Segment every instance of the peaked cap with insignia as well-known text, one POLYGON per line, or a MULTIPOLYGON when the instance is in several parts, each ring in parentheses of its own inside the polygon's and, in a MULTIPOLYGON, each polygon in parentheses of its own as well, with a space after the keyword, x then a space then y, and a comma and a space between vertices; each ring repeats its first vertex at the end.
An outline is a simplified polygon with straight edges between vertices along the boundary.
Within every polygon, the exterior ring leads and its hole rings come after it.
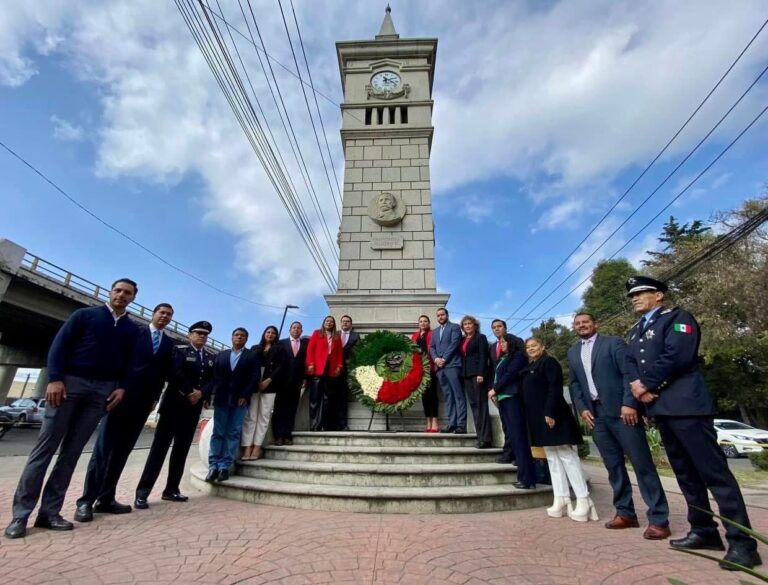
POLYGON ((626 283, 627 297, 637 293, 649 291, 655 291, 665 293, 667 292, 668 288, 667 284, 659 280, 646 276, 640 275, 630 276, 626 283))

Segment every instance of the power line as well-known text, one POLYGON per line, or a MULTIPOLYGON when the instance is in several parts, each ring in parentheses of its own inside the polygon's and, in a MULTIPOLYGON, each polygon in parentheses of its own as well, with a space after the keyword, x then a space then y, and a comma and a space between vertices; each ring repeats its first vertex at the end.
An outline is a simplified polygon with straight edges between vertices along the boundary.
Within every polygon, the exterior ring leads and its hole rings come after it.
POLYGON ((768 24, 767 18, 721 77, 679 129, 675 133, 666 144, 618 199, 584 237, 545 279, 511 314, 517 313, 551 279, 579 249, 616 208, 622 200, 624 200, 637 184, 655 164, 700 110, 713 94, 768 24))
POLYGON ((634 211, 627 216, 593 251, 538 303, 530 309, 526 316, 527 317, 547 300, 599 251, 612 239, 614 235, 636 215, 646 204, 677 172, 715 131, 739 104, 743 99, 756 85, 761 78, 768 70, 768 66, 766 66, 755 79, 752 83, 741 95, 736 101, 718 121, 696 145, 675 167, 653 191, 647 195, 645 199, 636 207, 634 211))
POLYGON ((238 300, 266 308, 283 309, 282 307, 257 302, 242 296, 231 293, 216 286, 172 263, 112 224, 103 219, 78 201, 57 184, 44 173, 10 147, 0 140, 0 146, 40 177, 75 206, 101 224, 133 244, 154 258, 170 268, 217 292, 238 300))
MULTIPOLYGON (((738 142, 741 138, 768 110, 768 105, 762 109, 742 131, 691 181, 671 200, 655 215, 647 222, 643 226, 607 259, 609 260, 615 258, 627 245, 638 237, 655 221, 685 193, 738 142)), ((537 320, 543 319, 561 303, 584 284, 589 281, 592 275, 590 274, 547 309, 537 320)))

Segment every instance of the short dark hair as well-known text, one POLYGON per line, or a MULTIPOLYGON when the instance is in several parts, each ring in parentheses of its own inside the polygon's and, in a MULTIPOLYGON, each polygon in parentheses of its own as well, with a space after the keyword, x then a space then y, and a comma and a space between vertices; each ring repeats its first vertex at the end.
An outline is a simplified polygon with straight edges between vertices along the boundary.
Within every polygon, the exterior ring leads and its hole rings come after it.
POLYGON ((170 309, 171 312, 175 312, 171 304, 163 302, 156 305, 154 309, 153 310, 153 315, 162 308, 166 308, 170 309))
POLYGON ((441 311, 444 311, 448 317, 449 316, 450 316, 449 312, 446 307, 441 307, 437 309, 436 312, 437 313, 441 311))
POLYGON ((290 324, 289 329, 294 326, 293 325, 297 324, 300 325, 303 329, 303 324, 299 321, 294 321, 290 324))
POLYGON ((578 317, 581 316, 585 316, 589 317, 592 321, 596 323, 598 321, 597 320, 593 314, 587 311, 577 311, 573 318, 574 320, 578 317))
POLYGON ((344 319, 344 318, 348 318, 352 323, 353 321, 352 317, 346 314, 340 317, 340 321, 344 319))
POLYGON ((504 320, 497 318, 498 319, 494 319, 491 323, 491 327, 492 326, 496 323, 500 323, 505 327, 503 328, 507 329, 507 324, 504 320))
POLYGON ((134 294, 138 294, 138 286, 136 282, 131 279, 127 278, 120 278, 112 283, 110 290, 114 289, 117 284, 121 283, 125 283, 131 285, 134 289, 134 294))
POLYGON ((249 332, 243 327, 237 327, 232 331, 232 335, 239 331, 245 333, 246 338, 249 337, 249 332))

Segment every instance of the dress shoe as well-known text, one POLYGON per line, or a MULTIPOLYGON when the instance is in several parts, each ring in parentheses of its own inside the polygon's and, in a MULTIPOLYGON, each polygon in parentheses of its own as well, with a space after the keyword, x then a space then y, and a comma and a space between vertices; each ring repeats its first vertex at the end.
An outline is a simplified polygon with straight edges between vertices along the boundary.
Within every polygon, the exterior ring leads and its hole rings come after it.
POLYGON ((89 522, 93 520, 93 508, 92 504, 88 503, 78 504, 74 516, 74 520, 78 522, 89 522))
POLYGON ((672 534, 668 525, 662 525, 664 526, 649 524, 643 533, 643 538, 650 540, 663 540, 667 538, 672 534))
POLYGON ((205 478, 206 483, 207 482, 213 482, 217 480, 219 476, 219 471, 216 469, 210 469, 208 473, 205 478))
POLYGON ((162 500, 177 502, 184 502, 188 501, 188 497, 177 492, 175 493, 167 494, 163 493, 161 497, 162 500))
POLYGON ((277 446, 283 446, 284 444, 284 439, 280 438, 278 440, 277 438, 274 444, 277 446))
POLYGON ((457 427, 453 432, 456 434, 466 434, 466 428, 457 427))
POLYGON ((570 497, 566 496, 554 496, 553 505, 546 510, 549 517, 558 518, 563 516, 566 514, 570 516, 573 510, 570 497))
POLYGON ((283 444, 286 446, 292 446, 293 444, 293 440, 291 439, 285 439, 283 444))
POLYGON ((751 569, 763 563, 759 554, 756 550, 747 547, 743 545, 732 546, 731 545, 728 550, 722 561, 718 565, 725 570, 736 571, 743 567, 751 569), (736 568, 731 563, 741 566, 736 568))
POLYGON ((480 442, 477 444, 477 448, 480 449, 488 449, 493 447, 492 443, 487 441, 485 442, 480 442))
POLYGON ((27 520, 26 518, 14 518, 5 530, 5 534, 6 538, 13 539, 22 538, 26 536, 27 520))
POLYGON ((576 501, 576 505, 569 514, 569 517, 573 520, 579 522, 585 522, 589 520, 596 521, 599 519, 594 503, 589 496, 585 497, 577 497, 576 501))
POLYGON ((535 484, 524 484, 518 481, 513 484, 515 488, 523 490, 531 490, 536 488, 535 484))
POLYGON ((219 470, 218 475, 218 481, 226 481, 230 478, 229 470, 225 469, 223 470, 219 470))
POLYGON ((137 509, 148 509, 149 507, 148 503, 147 498, 141 497, 136 497, 134 501, 134 507, 137 509))
POLYGON ((442 428, 441 428, 439 432, 444 433, 453 433, 456 431, 456 427, 452 426, 446 426, 442 428))
POLYGON ((72 523, 66 520, 61 515, 58 514, 50 516, 42 516, 38 515, 34 523, 35 527, 59 531, 66 531, 73 530, 74 526, 72 523))
POLYGON ((630 518, 622 516, 616 514, 613 519, 604 524, 605 528, 610 529, 618 529, 635 528, 639 527, 639 523, 637 517, 630 518))
POLYGON ((132 512, 132 507, 129 505, 120 503, 113 500, 112 502, 104 503, 97 501, 93 507, 93 510, 98 513, 117 514, 126 514, 132 512))
POLYGON ((723 542, 719 534, 708 536, 702 536, 693 532, 689 532, 684 538, 670 540, 669 543, 672 548, 696 550, 700 549, 721 551, 725 549, 723 542))

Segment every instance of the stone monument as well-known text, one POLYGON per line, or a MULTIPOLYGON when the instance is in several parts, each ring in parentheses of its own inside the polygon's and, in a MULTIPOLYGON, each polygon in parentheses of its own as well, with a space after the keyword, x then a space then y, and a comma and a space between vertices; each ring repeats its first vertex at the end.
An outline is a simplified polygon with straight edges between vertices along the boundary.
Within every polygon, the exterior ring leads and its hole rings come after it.
POLYGON ((365 333, 380 329, 407 332, 415 331, 419 314, 428 314, 433 320, 436 309, 446 304, 450 295, 436 291, 434 244, 429 162, 433 134, 432 117, 433 103, 432 96, 437 40, 433 38, 399 39, 388 5, 381 28, 374 40, 337 42, 336 46, 344 95, 341 133, 345 162, 342 221, 339 234, 340 260, 337 292, 325 297, 333 315, 352 315, 357 332, 365 333))

